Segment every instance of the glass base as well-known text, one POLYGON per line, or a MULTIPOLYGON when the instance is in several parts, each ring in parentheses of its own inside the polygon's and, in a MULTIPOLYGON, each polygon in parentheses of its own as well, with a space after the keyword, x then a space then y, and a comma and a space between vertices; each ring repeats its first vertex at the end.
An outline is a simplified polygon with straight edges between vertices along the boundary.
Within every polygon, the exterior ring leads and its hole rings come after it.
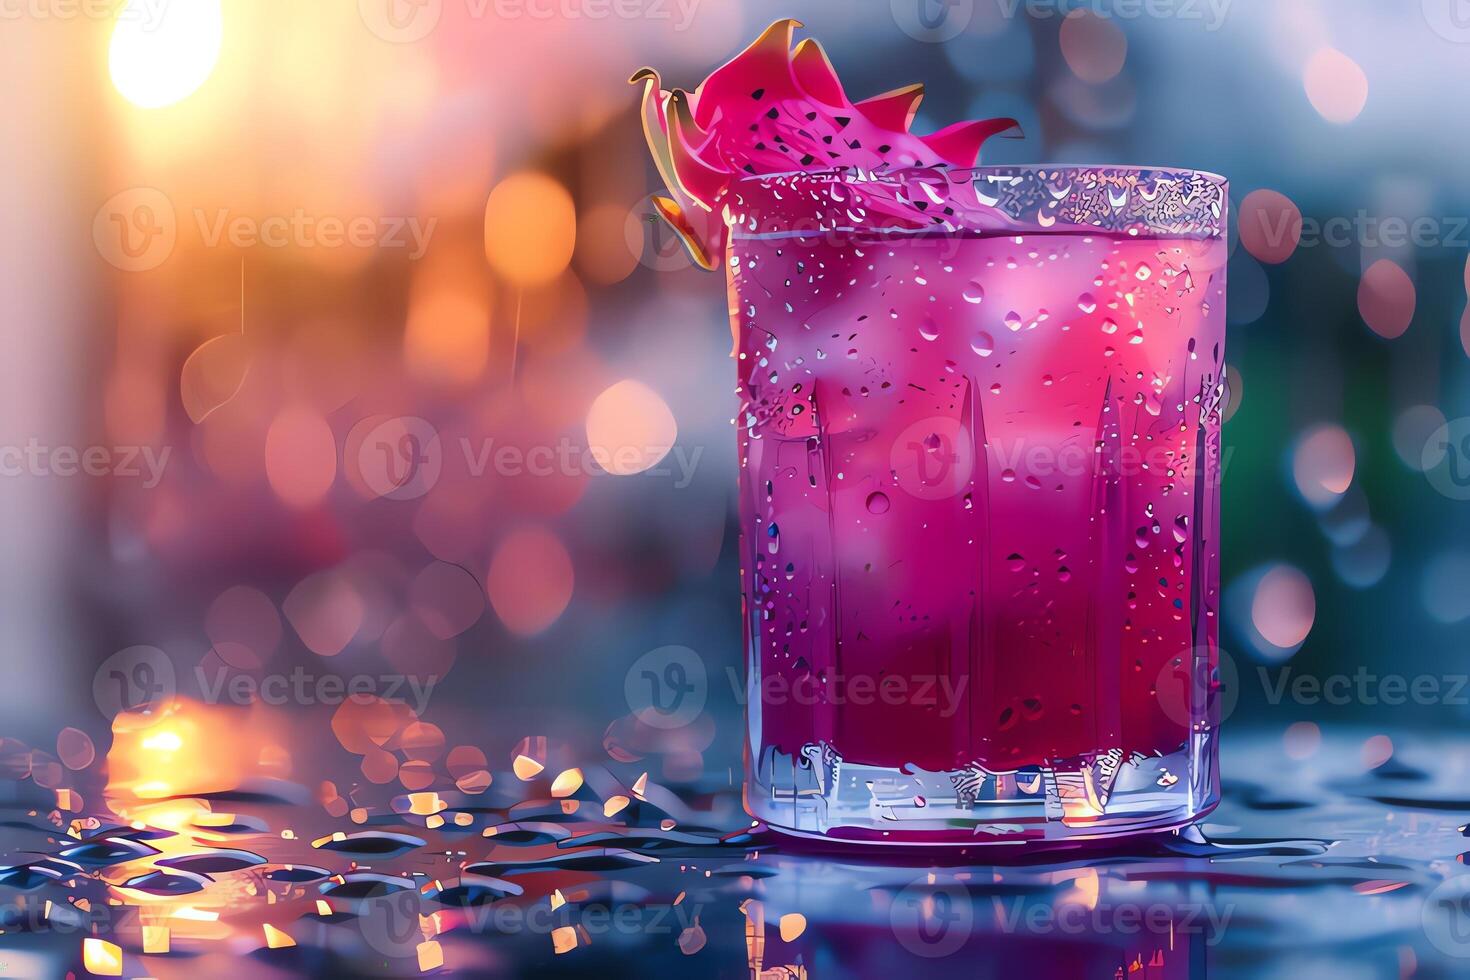
POLYGON ((1116 749, 1065 766, 996 771, 977 764, 953 771, 928 771, 910 767, 899 769, 845 762, 830 743, 807 743, 795 757, 767 748, 746 778, 746 808, 751 815, 777 830, 803 836, 881 844, 1016 844, 1078 840, 1163 831, 1192 823, 1212 810, 1218 801, 1215 732, 1200 732, 1173 753, 1125 757, 1116 749))

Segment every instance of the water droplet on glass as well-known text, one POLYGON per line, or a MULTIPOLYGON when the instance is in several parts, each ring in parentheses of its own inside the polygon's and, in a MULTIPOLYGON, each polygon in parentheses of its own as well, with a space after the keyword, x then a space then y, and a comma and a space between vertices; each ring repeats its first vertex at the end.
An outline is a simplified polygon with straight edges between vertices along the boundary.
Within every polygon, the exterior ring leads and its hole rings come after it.
POLYGON ((989 357, 994 351, 995 346, 993 339, 989 333, 982 331, 976 334, 972 341, 971 345, 976 354, 983 357, 989 357))
POLYGON ((866 507, 869 512, 875 514, 882 514, 887 512, 890 507, 890 500, 886 494, 880 491, 876 491, 869 494, 866 500, 866 507))
POLYGON ((962 293, 964 299, 968 302, 973 304, 977 304, 983 301, 985 293, 981 284, 978 281, 972 280, 966 285, 962 293))
POLYGON ((1091 313, 1095 311, 1097 304, 1094 297, 1091 293, 1085 292, 1078 297, 1078 308, 1084 313, 1091 313))

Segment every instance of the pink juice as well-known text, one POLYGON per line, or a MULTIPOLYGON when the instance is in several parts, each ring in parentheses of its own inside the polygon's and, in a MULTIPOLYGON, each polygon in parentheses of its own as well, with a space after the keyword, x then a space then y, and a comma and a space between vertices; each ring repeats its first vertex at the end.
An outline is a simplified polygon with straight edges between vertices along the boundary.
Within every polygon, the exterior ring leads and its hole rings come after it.
POLYGON ((969 168, 965 161, 1008 121, 964 123, 921 138, 905 131, 918 97, 906 88, 856 105, 847 101, 819 49, 789 48, 790 27, 778 24, 691 94, 665 91, 645 72, 645 127, 673 196, 658 206, 703 266, 726 269, 738 376, 742 579, 749 665, 745 800, 751 814, 787 831, 858 840, 934 843, 1074 838, 1182 826, 1216 802, 1219 425, 1224 393, 1225 181, 1180 170, 1064 167, 969 168))

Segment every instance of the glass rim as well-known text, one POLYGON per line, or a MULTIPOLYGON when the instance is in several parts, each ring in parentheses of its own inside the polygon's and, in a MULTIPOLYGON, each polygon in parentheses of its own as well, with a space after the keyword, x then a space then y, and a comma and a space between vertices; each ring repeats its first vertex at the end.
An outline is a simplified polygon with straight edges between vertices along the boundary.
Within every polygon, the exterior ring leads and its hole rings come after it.
POLYGON ((914 184, 927 184, 930 198, 968 184, 975 203, 1003 214, 1013 226, 992 231, 1024 234, 1028 229, 1137 236, 1216 238, 1227 234, 1229 182, 1224 176, 1208 171, 1176 167, 1119 165, 1022 163, 956 168, 942 166, 881 168, 871 171, 853 167, 743 175, 737 185, 763 182, 795 185, 806 182, 865 184, 902 190, 914 184))

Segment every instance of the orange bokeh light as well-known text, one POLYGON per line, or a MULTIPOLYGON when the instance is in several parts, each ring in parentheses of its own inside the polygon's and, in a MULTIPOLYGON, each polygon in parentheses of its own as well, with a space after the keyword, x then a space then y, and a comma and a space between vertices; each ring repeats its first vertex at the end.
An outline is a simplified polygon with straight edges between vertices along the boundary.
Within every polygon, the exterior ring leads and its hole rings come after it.
POLYGON ((557 181, 541 173, 523 172, 509 176, 494 188, 488 198, 485 212, 484 241, 487 260, 497 273, 516 285, 531 286, 547 283, 561 274, 570 262, 576 243, 576 215, 571 197, 557 181))

